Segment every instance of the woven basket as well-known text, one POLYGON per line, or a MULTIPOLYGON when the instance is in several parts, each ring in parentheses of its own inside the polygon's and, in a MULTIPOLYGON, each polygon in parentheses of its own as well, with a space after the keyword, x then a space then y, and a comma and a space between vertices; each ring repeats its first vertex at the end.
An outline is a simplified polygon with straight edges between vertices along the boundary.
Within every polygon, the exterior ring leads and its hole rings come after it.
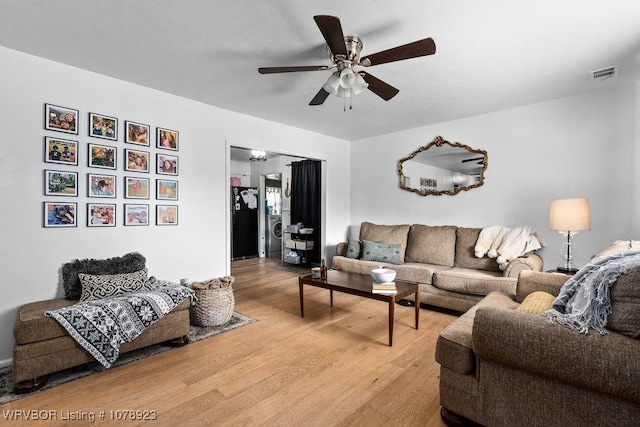
POLYGON ((235 306, 235 301, 232 286, 216 289, 194 289, 198 302, 190 307, 190 313, 191 321, 194 325, 201 326, 218 326, 227 323, 231 318, 233 314, 235 306))

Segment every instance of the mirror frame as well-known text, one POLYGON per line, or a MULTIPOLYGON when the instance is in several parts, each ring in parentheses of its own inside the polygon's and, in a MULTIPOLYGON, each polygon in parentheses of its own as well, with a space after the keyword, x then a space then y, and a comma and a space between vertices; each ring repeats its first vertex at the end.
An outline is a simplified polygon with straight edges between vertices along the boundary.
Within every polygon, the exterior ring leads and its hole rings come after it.
POLYGON ((473 148, 467 145, 456 142, 453 143, 443 139, 441 136, 437 136, 434 141, 425 146, 419 148, 408 156, 401 159, 398 163, 398 173, 400 181, 400 188, 403 190, 415 193, 422 196, 433 195, 456 195, 462 191, 466 191, 484 185, 485 178, 484 173, 488 166, 488 156, 487 151, 473 148), (480 173, 480 179, 478 183, 458 188, 454 190, 444 190, 438 191, 430 190, 424 191, 414 188, 405 186, 405 177, 403 171, 403 163, 414 158, 417 155, 433 147, 438 147, 446 145, 463 149, 470 153, 481 155, 483 156, 483 166, 480 173))

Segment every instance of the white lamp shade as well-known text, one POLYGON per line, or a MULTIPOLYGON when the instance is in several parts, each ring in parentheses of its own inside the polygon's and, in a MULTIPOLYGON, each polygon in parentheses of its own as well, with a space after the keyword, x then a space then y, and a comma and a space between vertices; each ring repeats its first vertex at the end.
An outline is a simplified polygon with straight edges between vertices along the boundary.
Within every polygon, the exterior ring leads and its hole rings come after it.
POLYGON ((577 231, 590 230, 590 216, 588 199, 558 199, 551 202, 550 210, 549 225, 550 229, 560 231, 577 231))
POLYGON ((342 88, 349 89, 353 87, 353 85, 356 81, 356 74, 352 69, 347 67, 343 69, 340 73, 340 85, 342 88))
POLYGON ((352 94, 352 89, 348 88, 344 88, 341 86, 339 86, 337 91, 336 96, 343 98, 350 98, 352 94))
POLYGON ((329 93, 333 95, 336 95, 339 87, 340 87, 340 78, 338 74, 337 73, 333 73, 329 78, 325 84, 323 85, 323 89, 329 93))
POLYGON ((355 95, 359 94, 366 89, 369 85, 359 73, 355 73, 355 80, 352 87, 353 88, 353 92, 355 95))

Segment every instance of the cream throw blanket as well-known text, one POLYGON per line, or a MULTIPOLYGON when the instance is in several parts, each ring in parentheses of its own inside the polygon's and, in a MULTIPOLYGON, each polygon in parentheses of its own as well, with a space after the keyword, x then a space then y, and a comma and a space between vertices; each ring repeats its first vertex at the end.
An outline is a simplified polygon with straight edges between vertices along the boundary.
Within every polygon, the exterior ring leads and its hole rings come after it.
POLYGON ((512 228, 497 226, 483 228, 478 237, 474 250, 476 258, 481 258, 486 255, 490 258, 495 258, 501 270, 505 269, 510 261, 529 252, 540 249, 544 246, 544 242, 533 228, 528 226, 523 226, 512 228))

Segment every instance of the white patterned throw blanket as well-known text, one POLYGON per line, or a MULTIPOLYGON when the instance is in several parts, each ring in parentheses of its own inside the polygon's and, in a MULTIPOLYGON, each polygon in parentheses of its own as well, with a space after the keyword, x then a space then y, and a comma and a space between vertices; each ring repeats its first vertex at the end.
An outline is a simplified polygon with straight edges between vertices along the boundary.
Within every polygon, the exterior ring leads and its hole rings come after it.
POLYGON ((59 322, 76 341, 107 369, 115 362, 119 355, 119 348, 122 343, 131 341, 141 334, 147 327, 159 320, 188 297, 193 303, 195 296, 193 290, 171 282, 158 280, 152 290, 125 294, 102 299, 92 300, 81 302, 68 307, 45 312, 45 316, 53 318, 59 322))
POLYGON ((553 304, 553 309, 545 312, 544 316, 551 322, 555 322, 567 327, 577 329, 582 333, 588 334, 589 328, 593 328, 601 334, 608 334, 606 327, 611 308, 610 288, 619 276, 640 265, 640 250, 613 253, 609 255, 599 257, 594 259, 582 268, 563 285, 553 304))

